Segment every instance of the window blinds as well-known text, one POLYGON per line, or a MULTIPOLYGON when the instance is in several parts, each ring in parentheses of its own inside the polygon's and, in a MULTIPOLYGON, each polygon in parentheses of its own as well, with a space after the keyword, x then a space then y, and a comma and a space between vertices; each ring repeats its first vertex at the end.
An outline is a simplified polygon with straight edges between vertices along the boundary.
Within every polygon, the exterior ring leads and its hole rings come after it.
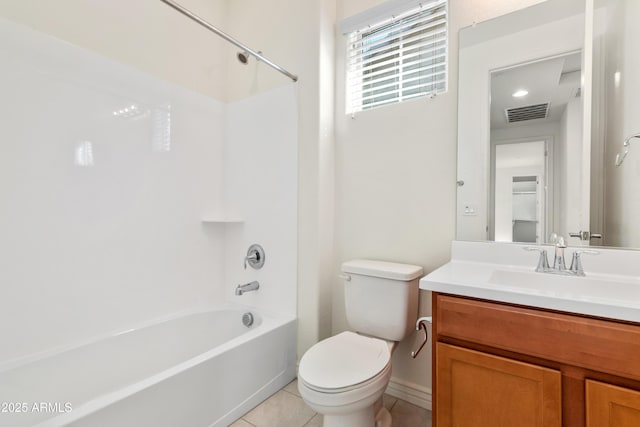
POLYGON ((406 100, 416 97, 444 92, 447 87, 447 0, 436 0, 429 2, 425 2, 403 13, 353 31, 348 34, 347 65, 347 110, 352 113, 406 100))

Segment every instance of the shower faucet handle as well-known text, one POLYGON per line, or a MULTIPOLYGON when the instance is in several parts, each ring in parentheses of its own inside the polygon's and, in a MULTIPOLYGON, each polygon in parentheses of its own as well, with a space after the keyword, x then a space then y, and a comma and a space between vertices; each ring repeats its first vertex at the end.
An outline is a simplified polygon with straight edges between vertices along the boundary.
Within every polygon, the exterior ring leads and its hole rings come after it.
POLYGON ((245 256, 244 261, 244 269, 246 270, 248 261, 249 262, 253 262, 257 261, 258 256, 256 252, 252 253, 252 254, 245 256))
POLYGON ((260 245, 256 244, 252 244, 247 251, 247 253, 244 259, 244 267, 245 271, 248 265, 255 269, 259 269, 263 267, 265 260, 265 254, 264 250, 260 245))

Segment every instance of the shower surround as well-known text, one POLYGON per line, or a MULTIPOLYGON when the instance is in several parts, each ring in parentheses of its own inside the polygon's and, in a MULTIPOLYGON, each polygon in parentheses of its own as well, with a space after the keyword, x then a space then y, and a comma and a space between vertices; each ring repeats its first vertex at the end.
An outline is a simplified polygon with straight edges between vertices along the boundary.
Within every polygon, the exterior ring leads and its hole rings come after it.
MULTIPOLYGON (((206 310, 229 304, 242 306, 294 320, 296 312, 297 189, 297 96, 295 84, 285 82, 285 86, 228 104, 198 94, 25 27, 0 19, 0 92, 3 100, 0 104, 0 195, 3 206, 0 210, 0 334, 0 374, 140 324, 190 310, 206 310), (260 243, 265 249, 267 262, 262 270, 243 270, 243 259, 251 243, 260 243), (236 284, 259 280, 261 290, 240 296, 233 295, 236 284)), ((295 341, 295 328, 287 328, 290 343, 295 341)), ((292 353, 290 360, 295 363, 294 345, 286 345, 292 353)))

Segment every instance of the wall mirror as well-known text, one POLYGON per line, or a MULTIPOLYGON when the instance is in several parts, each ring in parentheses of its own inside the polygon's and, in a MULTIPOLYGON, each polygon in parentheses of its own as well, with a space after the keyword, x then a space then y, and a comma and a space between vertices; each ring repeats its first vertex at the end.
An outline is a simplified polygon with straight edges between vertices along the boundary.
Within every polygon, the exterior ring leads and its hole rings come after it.
POLYGON ((640 137, 634 138, 640 131, 640 48, 636 46, 640 31, 633 25, 640 17, 640 2, 633 0, 550 0, 461 30, 459 41, 458 174, 457 193, 457 240, 491 240, 507 242, 552 243, 559 234, 571 244, 640 248, 640 184, 640 137))

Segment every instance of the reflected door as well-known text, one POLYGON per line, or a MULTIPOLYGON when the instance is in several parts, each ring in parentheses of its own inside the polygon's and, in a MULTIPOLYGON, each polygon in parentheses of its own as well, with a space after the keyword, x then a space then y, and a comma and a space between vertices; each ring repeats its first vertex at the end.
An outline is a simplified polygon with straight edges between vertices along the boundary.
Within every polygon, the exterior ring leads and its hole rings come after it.
POLYGON ((494 145, 492 152, 492 188, 491 193, 492 207, 490 215, 490 240, 508 242, 520 242, 539 243, 543 242, 547 231, 547 164, 547 145, 545 140, 523 142, 509 141, 494 145))

